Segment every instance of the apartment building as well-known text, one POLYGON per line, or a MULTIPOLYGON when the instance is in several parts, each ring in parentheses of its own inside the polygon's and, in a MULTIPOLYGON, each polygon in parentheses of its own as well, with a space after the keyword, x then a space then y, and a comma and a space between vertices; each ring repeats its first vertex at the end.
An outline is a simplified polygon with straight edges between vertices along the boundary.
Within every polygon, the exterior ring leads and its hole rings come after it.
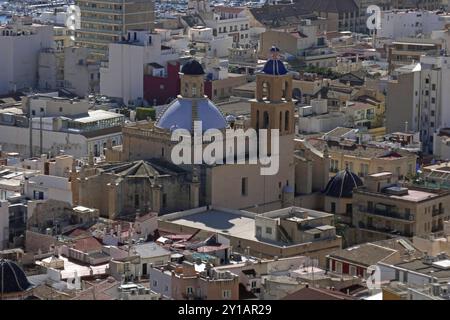
POLYGON ((170 263, 162 266, 155 267, 151 266, 149 274, 150 280, 150 289, 154 292, 160 294, 164 299, 185 300, 239 300, 239 276, 229 271, 221 271, 215 270, 208 265, 204 271, 197 271, 194 263, 185 261, 181 264, 174 264, 170 263))
POLYGON ((166 68, 169 61, 177 60, 179 56, 174 49, 161 45, 161 35, 156 33, 139 30, 129 30, 126 35, 126 39, 117 43, 111 43, 109 46, 109 62, 103 62, 100 71, 101 76, 100 85, 100 93, 110 97, 119 98, 127 105, 135 105, 144 99, 144 93, 147 89, 144 86, 144 76, 148 75, 157 76, 166 76, 166 68))
POLYGON ((420 38, 403 38, 398 40, 391 43, 388 48, 388 56, 389 70, 391 72, 397 68, 404 66, 409 65, 415 62, 419 62, 422 55, 439 55, 442 48, 442 41, 438 39, 420 38))
POLYGON ((416 37, 420 35, 429 36, 435 30, 443 29, 446 24, 450 21, 450 15, 441 11, 410 10, 404 10, 400 11, 396 10, 394 11, 386 11, 381 13, 381 28, 377 30, 377 37, 384 38, 388 38, 394 40, 398 40, 405 37, 416 37))
POLYGON ((40 51, 54 47, 53 34, 53 26, 33 24, 30 17, 14 17, 11 23, 0 26, 0 94, 5 94, 25 89, 35 88, 39 82, 38 78, 39 64, 38 58, 40 51))
POLYGON ((97 60, 107 59, 108 44, 120 41, 125 37, 128 30, 133 29, 140 29, 150 31, 153 29, 154 17, 154 1, 148 0, 88 0, 76 0, 75 3, 80 9, 81 15, 81 28, 76 31, 76 45, 90 48, 91 55, 97 60))
POLYGON ((402 150, 398 150, 394 151, 381 146, 366 144, 359 144, 353 141, 344 141, 340 142, 334 141, 330 138, 326 141, 322 139, 312 138, 307 141, 315 148, 322 152, 326 149, 330 157, 330 174, 332 175, 347 168, 362 178, 368 175, 385 171, 392 172, 395 177, 399 179, 415 174, 417 154, 402 150))
POLYGON ((450 93, 447 89, 445 81, 450 76, 449 57, 436 55, 434 56, 424 56, 420 57, 420 63, 398 69, 399 73, 400 72, 397 79, 388 84, 388 89, 386 101, 387 129, 388 133, 404 130, 405 126, 410 130, 420 132, 420 139, 422 143, 422 150, 427 153, 434 153, 434 137, 441 129, 450 127, 450 109, 448 106, 450 102, 450 93))
POLYGON ((89 110, 90 104, 84 100, 62 98, 52 94, 47 95, 33 95, 24 99, 23 104, 24 111, 17 114, 7 113, 0 114, 0 142, 4 150, 15 152, 32 157, 38 154, 48 153, 53 156, 58 155, 63 151, 67 154, 77 157, 100 156, 109 140, 114 144, 121 144, 122 140, 121 127, 124 121, 124 115, 102 110, 89 110))
POLYGON ((401 186, 390 172, 382 172, 366 177, 364 187, 358 187, 353 192, 353 224, 357 229, 357 243, 386 239, 397 236, 411 237, 425 235, 443 230, 443 222, 450 219, 450 192, 437 189, 420 188, 413 186, 401 186))

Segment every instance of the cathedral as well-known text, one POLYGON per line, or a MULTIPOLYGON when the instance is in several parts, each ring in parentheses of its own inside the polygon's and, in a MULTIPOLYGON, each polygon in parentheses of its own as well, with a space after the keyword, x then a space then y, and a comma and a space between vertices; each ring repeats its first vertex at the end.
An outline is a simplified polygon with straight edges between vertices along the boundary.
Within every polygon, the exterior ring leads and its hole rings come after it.
MULTIPOLYGON (((199 182, 198 206, 210 205, 235 209, 244 209, 256 211, 265 211, 293 205, 295 189, 294 140, 295 135, 294 114, 294 103, 292 97, 292 76, 286 69, 279 56, 279 48, 273 47, 270 52, 270 56, 262 70, 256 74, 256 96, 251 102, 251 116, 242 129, 245 130, 251 128, 256 130, 267 129, 270 135, 271 130, 279 130, 278 148, 268 145, 268 152, 272 158, 276 157, 279 162, 277 172, 272 175, 261 175, 261 169, 265 164, 247 162, 243 164, 232 163, 200 164, 184 164, 179 166, 190 173, 189 181, 199 182)), ((166 162, 173 167, 172 150, 177 143, 171 139, 174 130, 183 129, 193 135, 194 123, 201 120, 203 133, 209 129, 217 129, 224 132, 232 128, 234 123, 234 117, 225 117, 217 106, 205 96, 203 87, 204 69, 198 61, 193 59, 183 65, 180 71, 181 86, 180 95, 160 112, 156 120, 140 122, 123 127, 123 145, 114 147, 110 145, 106 149, 107 162, 119 162, 158 159, 159 163, 166 162)), ((244 151, 248 156, 248 150, 244 151)))

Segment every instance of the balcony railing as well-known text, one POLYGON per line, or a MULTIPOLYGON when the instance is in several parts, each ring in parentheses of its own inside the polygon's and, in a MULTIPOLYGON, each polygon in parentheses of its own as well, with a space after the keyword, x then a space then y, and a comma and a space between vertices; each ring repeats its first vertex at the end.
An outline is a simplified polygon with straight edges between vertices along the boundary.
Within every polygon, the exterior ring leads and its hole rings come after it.
POLYGON ((432 214, 433 217, 436 216, 444 214, 444 209, 442 208, 438 209, 433 209, 432 214))
POLYGON ((391 236, 397 236, 412 237, 414 233, 410 232, 403 232, 403 231, 390 228, 382 227, 375 226, 370 224, 366 224, 362 222, 359 222, 358 226, 359 228, 377 232, 387 234, 391 236))
POLYGON ((388 209, 384 210, 377 208, 368 208, 365 206, 360 205, 358 208, 360 212, 365 213, 386 217, 392 218, 409 221, 414 221, 414 215, 413 215, 409 213, 401 213, 396 209, 388 209))

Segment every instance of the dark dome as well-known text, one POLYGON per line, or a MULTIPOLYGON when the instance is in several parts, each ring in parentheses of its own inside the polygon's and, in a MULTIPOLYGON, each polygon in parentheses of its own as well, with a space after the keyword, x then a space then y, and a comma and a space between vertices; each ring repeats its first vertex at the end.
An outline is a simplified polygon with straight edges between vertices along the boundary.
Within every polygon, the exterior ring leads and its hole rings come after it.
POLYGON ((263 70, 262 70, 265 74, 276 75, 284 75, 288 72, 284 65, 282 61, 279 60, 269 59, 264 66, 263 70))
POLYGON ((186 75, 203 75, 204 73, 203 67, 201 65, 198 61, 193 59, 184 64, 181 69, 181 73, 185 74, 186 75))
POLYGON ((347 198, 351 198, 354 187, 355 188, 363 185, 362 180, 358 176, 347 169, 339 172, 332 178, 331 178, 326 187, 324 192, 326 196, 341 198, 342 197, 347 198))
POLYGON ((14 262, 10 260, 0 259, 0 293, 12 293, 25 291, 31 287, 31 285, 26 276, 23 270, 14 262))

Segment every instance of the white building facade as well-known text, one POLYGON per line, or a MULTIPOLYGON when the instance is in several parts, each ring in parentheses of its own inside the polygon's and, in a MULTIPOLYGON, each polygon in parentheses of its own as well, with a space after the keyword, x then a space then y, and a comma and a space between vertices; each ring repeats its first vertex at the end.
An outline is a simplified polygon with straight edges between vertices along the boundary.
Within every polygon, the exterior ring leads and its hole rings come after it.
POLYGON ((0 27, 0 94, 5 94, 19 90, 33 88, 37 86, 38 82, 38 62, 39 52, 43 49, 48 48, 52 48, 54 44, 53 37, 53 26, 31 24, 31 22, 23 23, 17 20, 15 23, 0 27))
POLYGON ((168 61, 178 60, 179 55, 171 48, 165 47, 161 45, 161 35, 144 31, 130 30, 126 41, 118 43, 111 43, 109 46, 109 61, 107 65, 103 65, 100 69, 100 94, 116 98, 121 98, 126 105, 130 105, 144 98, 144 77, 146 66, 151 63, 156 63, 165 66, 168 61))

